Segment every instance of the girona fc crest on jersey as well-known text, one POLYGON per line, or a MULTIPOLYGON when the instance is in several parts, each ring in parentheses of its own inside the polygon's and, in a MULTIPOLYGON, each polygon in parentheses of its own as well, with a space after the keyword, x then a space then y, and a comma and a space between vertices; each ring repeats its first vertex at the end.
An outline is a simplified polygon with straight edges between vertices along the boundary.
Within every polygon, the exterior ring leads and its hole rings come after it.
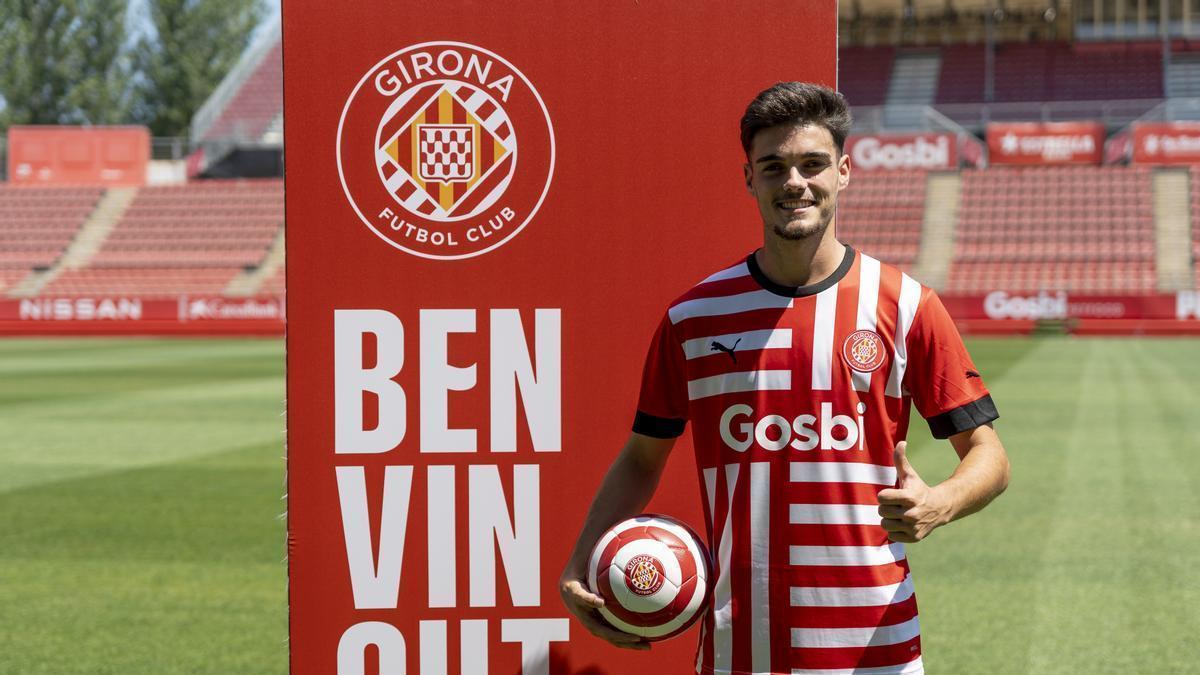
POLYGON ((842 350, 843 357, 851 368, 860 372, 871 372, 879 368, 885 360, 885 348, 882 338, 873 331, 865 330, 859 330, 848 336, 844 342, 842 350))
POLYGON ((337 152, 339 173, 347 199, 364 224, 392 246, 424 258, 451 259, 471 257, 494 249, 512 238, 532 220, 549 189, 554 167, 554 137, 549 115, 537 91, 521 72, 500 56, 477 46, 453 42, 434 42, 404 48, 378 63, 361 79, 346 102, 338 129, 337 152))
POLYGON ((663 586, 665 577, 662 568, 662 563, 650 555, 641 554, 635 556, 626 564, 625 573, 626 584, 630 591, 641 596, 646 596, 654 594, 663 586))

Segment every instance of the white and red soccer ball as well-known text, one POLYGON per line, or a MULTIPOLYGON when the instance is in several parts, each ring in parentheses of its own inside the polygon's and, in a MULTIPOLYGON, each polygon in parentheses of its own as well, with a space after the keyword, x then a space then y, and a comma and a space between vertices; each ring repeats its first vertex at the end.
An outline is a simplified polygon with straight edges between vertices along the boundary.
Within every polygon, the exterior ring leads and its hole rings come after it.
POLYGON ((588 566, 588 583, 593 592, 605 599, 605 606, 598 611, 616 629, 654 641, 666 639, 682 633, 704 613, 711 596, 712 562, 701 540, 689 527, 670 517, 646 514, 620 522, 602 535, 593 549, 588 566))

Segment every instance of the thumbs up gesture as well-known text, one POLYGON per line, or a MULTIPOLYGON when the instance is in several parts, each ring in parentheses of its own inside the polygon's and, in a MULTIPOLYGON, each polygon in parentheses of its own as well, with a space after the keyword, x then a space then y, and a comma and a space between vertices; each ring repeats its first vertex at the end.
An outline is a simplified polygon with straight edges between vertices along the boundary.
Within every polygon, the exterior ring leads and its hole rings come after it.
POLYGON ((906 443, 902 441, 895 447, 894 458, 897 475, 897 487, 881 490, 877 495, 881 525, 888 535, 889 541, 911 543, 923 540, 935 528, 949 521, 949 505, 943 503, 936 491, 923 481, 915 469, 908 461, 905 453, 906 443))

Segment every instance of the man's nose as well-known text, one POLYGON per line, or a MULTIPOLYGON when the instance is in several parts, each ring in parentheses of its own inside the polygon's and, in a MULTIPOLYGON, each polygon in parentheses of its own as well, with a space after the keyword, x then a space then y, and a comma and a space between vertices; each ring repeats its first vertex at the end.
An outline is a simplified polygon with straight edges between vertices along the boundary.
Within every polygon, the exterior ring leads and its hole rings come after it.
POLYGON ((807 182, 798 167, 792 167, 789 171, 785 186, 790 188, 801 189, 805 189, 807 182))

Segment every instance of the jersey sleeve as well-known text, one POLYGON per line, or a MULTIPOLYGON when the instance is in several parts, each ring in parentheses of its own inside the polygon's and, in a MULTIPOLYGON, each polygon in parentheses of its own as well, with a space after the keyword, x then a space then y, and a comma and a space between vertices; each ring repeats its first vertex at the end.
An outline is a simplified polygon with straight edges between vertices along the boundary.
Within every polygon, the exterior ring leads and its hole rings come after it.
POLYGON ((934 437, 942 439, 998 419, 998 411, 952 320, 935 292, 926 289, 926 296, 920 304, 907 340, 908 363, 904 382, 917 409, 927 421, 934 437))
POLYGON ((688 403, 683 348, 668 317, 664 316, 655 333, 645 360, 637 409, 632 431, 656 438, 676 438, 682 434, 686 426, 688 411, 688 403))

